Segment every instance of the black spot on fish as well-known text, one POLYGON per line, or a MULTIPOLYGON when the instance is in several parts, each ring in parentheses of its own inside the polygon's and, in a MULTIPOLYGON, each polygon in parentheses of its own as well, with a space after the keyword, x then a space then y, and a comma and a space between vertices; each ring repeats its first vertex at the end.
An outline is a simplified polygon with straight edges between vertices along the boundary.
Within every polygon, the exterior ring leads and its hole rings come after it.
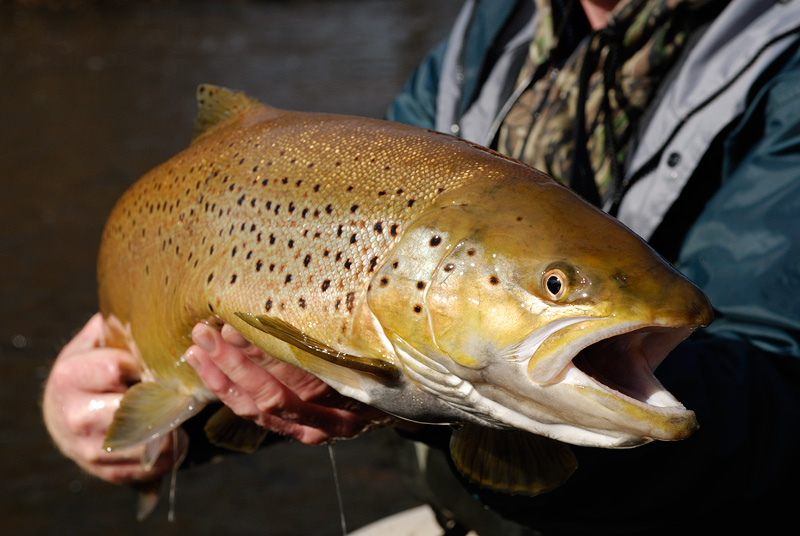
POLYGON ((304 267, 308 267, 309 264, 311 260, 311 255, 309 254, 307 254, 304 259, 303 263, 304 267))
POLYGON ((455 269, 455 265, 452 263, 447 263, 449 264, 445 265, 444 270, 446 272, 450 272, 454 270, 455 269))
POLYGON ((272 245, 275 243, 276 239, 274 235, 274 234, 271 233, 269 236, 269 244, 272 245))
POLYGON ((353 292, 349 292, 346 296, 346 307, 348 312, 352 313, 354 307, 355 293, 353 292))
POLYGON ((422 309, 421 305, 417 304, 416 303, 413 307, 413 311, 416 313, 420 313, 422 310, 422 309))
POLYGON ((380 197, 382 197, 386 195, 386 191, 382 191, 384 190, 380 191, 379 190, 378 195, 380 197))
POLYGON ((352 266, 352 262, 351 259, 347 258, 344 264, 344 266, 345 268, 349 270, 350 270, 352 266))
POLYGON ((394 261, 391 265, 393 269, 397 269, 399 265, 399 261, 394 261))
POLYGON ((235 245, 232 249, 231 256, 234 258, 237 252, 237 248, 235 245))
POLYGON ((343 225, 339 225, 337 229, 337 237, 341 237, 343 233, 343 225))
POLYGON ((329 204, 325 207, 325 211, 327 214, 331 214, 333 210, 331 204, 329 204))
POLYGON ((376 267, 378 261, 378 257, 376 256, 370 259, 368 273, 369 273, 373 272, 376 267))
POLYGON ((354 205, 352 205, 350 209, 351 213, 355 213, 357 211, 358 207, 358 205, 356 204, 354 205))
POLYGON ((392 237, 396 237, 398 234, 398 228, 399 228, 398 224, 392 224, 390 227, 390 234, 392 237))
POLYGON ((256 271, 258 272, 262 269, 263 265, 263 264, 262 260, 259 259, 256 263, 256 271))
POLYGON ((389 279, 386 277, 382 277, 379 282, 380 286, 383 287, 387 286, 389 282, 389 279))
POLYGON ((337 262, 341 260, 342 256, 342 252, 340 251, 336 253, 335 257, 335 261, 337 262))
POLYGON ((499 283, 499 279, 496 275, 492 275, 489 279, 490 284, 495 285, 496 285, 499 283))
POLYGON ((441 237, 437 235, 436 235, 431 238, 431 239, 429 243, 431 247, 435 247, 441 244, 441 237))
POLYGON ((288 248, 292 249, 294 246, 294 240, 292 239, 290 239, 287 244, 288 248))
POLYGON ((352 244, 356 243, 357 239, 357 234, 355 233, 353 233, 350 239, 350 244, 352 244))
POLYGON ((418 281, 416 286, 417 286, 418 289, 423 290, 425 287, 425 282, 423 281, 418 281))
POLYGON ((299 308, 305 309, 306 307, 306 300, 302 297, 298 299, 298 305, 301 307, 299 308))
POLYGON ((284 284, 287 284, 291 282, 292 278, 292 274, 287 274, 285 278, 284 284))
POLYGON ((410 199, 407 204, 407 207, 410 208, 412 207, 415 202, 415 200, 414 199, 410 199))
POLYGON ((235 284, 235 283, 237 279, 237 275, 235 274, 234 273, 231 277, 230 284, 235 284))
POLYGON ((476 250, 473 248, 471 248, 467 250, 467 255, 470 256, 470 257, 475 255, 476 254, 476 250))
POLYGON ((314 193, 319 192, 321 186, 320 184, 316 184, 313 188, 314 193))
POLYGON ((267 299, 266 303, 265 304, 265 310, 268 312, 272 309, 273 303, 271 299, 267 299))
POLYGON ((326 280, 323 281, 321 287, 321 291, 324 292, 330 287, 331 281, 326 279, 326 280))
POLYGON ((269 266, 269 271, 272 272, 273 272, 276 266, 274 263, 271 263, 269 266))
POLYGON ((383 231, 383 227, 382 222, 378 221, 373 227, 373 230, 379 234, 381 234, 383 231))

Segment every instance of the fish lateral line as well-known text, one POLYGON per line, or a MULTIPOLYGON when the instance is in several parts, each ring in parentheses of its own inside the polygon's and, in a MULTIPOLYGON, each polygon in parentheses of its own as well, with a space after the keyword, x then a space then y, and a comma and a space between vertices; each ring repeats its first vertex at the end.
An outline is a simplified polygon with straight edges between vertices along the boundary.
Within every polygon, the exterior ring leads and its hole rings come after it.
POLYGON ((377 377, 380 380, 388 383, 399 380, 400 372, 396 366, 383 360, 341 352, 332 348, 326 344, 304 333, 285 321, 275 317, 238 312, 234 314, 251 326, 261 331, 277 338, 301 350, 330 363, 338 365, 377 377))

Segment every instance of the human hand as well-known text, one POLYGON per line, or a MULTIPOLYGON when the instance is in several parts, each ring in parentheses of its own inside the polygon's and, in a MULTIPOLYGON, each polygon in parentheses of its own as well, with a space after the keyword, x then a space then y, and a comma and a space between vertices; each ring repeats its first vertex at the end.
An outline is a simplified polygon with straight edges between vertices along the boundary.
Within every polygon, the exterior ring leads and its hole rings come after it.
MULTIPOLYGON (((103 318, 98 312, 60 352, 54 363, 45 386, 42 405, 45 424, 53 440, 59 449, 88 473, 110 482, 120 484, 142 483, 155 481, 171 469, 180 455, 173 455, 171 436, 166 442, 154 466, 147 472, 141 462, 144 447, 108 452, 102 449, 104 436, 122 397, 129 387, 140 380, 140 368, 133 355, 124 349, 100 347, 103 336, 103 318)), ((184 452, 188 443, 183 436, 178 450, 184 452)))
POLYGON ((207 387, 238 416, 255 421, 258 425, 308 444, 318 444, 341 438, 351 438, 371 427, 388 422, 389 418, 385 413, 340 395, 316 377, 298 368, 276 360, 251 343, 226 323, 221 331, 200 322, 193 330, 192 335, 195 344, 186 351, 185 358, 195 369, 207 387))

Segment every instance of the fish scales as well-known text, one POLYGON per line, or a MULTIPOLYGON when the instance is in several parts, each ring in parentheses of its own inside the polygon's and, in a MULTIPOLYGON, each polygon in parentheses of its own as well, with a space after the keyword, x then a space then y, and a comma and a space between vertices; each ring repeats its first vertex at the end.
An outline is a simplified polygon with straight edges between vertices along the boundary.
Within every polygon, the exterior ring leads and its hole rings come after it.
MULTIPOLYGON (((103 239, 104 248, 100 268, 102 310, 133 326, 133 336, 150 370, 160 379, 173 376, 174 364, 157 357, 166 340, 169 353, 177 358, 187 345, 190 328, 196 321, 236 311, 264 312, 277 315, 319 339, 341 343, 348 334, 356 304, 363 300, 370 278, 403 231, 403 223, 426 211, 439 194, 474 180, 488 154, 460 141, 431 132, 421 136, 418 130, 360 119, 349 122, 313 114, 289 114, 270 109, 248 119, 256 124, 241 129, 236 123, 197 143, 143 177, 120 200, 109 219, 103 239), (182 296, 188 287, 186 308, 161 308, 163 298, 182 296), (454 146, 474 152, 469 164, 455 163, 450 159, 454 146), (115 292, 127 292, 131 288, 137 290, 126 298, 127 310, 109 305, 115 292), (137 326, 149 330, 159 325, 158 334, 138 333, 137 326), (140 265, 129 263, 129 255, 149 260, 140 265), (130 282, 128 287, 116 284, 122 276, 130 282)), ((191 377, 190 367, 181 367, 191 377)))
MULTIPOLYGON (((142 177, 119 199, 104 229, 98 261, 99 305, 107 321, 108 343, 128 347, 144 364, 143 381, 128 391, 107 433, 106 449, 162 442, 167 433, 216 399, 181 356, 191 344, 191 330, 198 321, 227 322, 272 356, 313 373, 342 393, 410 421, 460 425, 451 446, 454 463, 468 479, 501 491, 533 494, 559 485, 575 470, 574 458, 562 442, 588 446, 623 447, 687 437, 697 426, 694 415, 659 385, 651 372, 683 338, 711 321, 711 307, 704 295, 629 230, 535 169, 468 142, 416 127, 363 118, 281 111, 220 87, 200 86, 195 137, 188 148, 142 177), (525 452, 524 460, 508 460, 509 452, 525 452)), ((217 444, 253 450, 265 432, 221 409, 206 425, 207 434, 217 444)))

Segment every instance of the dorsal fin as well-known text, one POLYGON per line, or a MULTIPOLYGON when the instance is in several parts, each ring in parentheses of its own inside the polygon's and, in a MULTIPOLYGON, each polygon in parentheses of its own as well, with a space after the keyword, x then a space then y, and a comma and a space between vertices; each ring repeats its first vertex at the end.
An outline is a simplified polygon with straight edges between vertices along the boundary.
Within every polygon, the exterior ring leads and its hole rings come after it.
POLYGON ((244 93, 209 84, 203 84, 197 87, 196 95, 198 107, 198 112, 195 122, 192 143, 218 125, 224 123, 244 110, 251 108, 262 106, 260 102, 244 93))

